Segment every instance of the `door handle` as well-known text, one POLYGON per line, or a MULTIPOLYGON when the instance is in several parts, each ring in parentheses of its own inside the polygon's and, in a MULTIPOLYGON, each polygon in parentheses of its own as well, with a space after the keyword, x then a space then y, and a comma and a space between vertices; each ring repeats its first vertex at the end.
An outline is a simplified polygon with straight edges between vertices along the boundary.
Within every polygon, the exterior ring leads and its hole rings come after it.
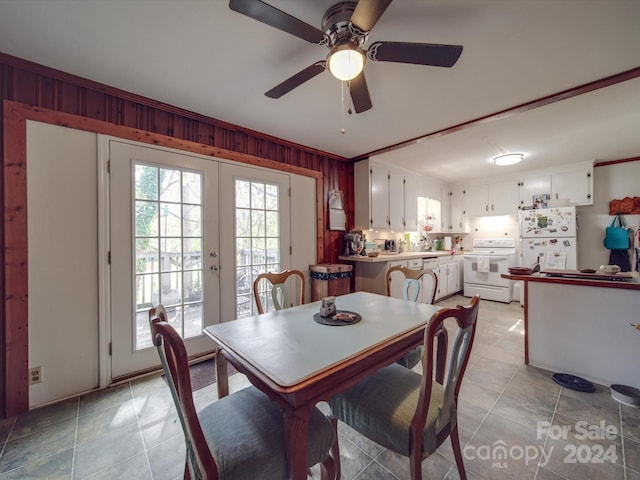
POLYGON ((221 269, 216 265, 212 265, 210 268, 210 270, 212 273, 217 272, 221 269))

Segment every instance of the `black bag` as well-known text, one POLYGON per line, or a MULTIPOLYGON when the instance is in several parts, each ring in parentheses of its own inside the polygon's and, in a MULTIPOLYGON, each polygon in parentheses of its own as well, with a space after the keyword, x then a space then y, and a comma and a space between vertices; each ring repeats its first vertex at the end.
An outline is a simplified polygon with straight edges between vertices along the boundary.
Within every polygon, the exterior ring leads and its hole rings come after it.
POLYGON ((619 250, 611 250, 609 260, 609 265, 616 265, 620 266, 622 272, 630 272, 631 268, 629 255, 627 251, 619 250))
POLYGON ((618 213, 615 217, 609 227, 606 228, 606 235, 604 241, 605 248, 612 250, 628 250, 630 246, 629 230, 623 218, 618 213))

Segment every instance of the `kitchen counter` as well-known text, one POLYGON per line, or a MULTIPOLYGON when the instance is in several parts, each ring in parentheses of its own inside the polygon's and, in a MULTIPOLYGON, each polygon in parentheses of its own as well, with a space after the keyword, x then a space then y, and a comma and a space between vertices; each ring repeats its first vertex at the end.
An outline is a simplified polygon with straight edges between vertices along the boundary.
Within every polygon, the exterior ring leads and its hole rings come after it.
MULTIPOLYGON (((352 262, 354 266, 355 291, 363 291, 386 295, 386 272, 391 266, 402 264, 409 268, 423 268, 423 260, 429 260, 430 266, 438 276, 439 288, 438 295, 444 296, 457 291, 462 283, 460 278, 462 270, 462 252, 457 252, 453 255, 448 251, 424 251, 420 252, 405 252, 394 254, 386 254, 381 252, 377 257, 359 256, 339 256, 338 260, 352 262), (459 263, 456 269, 445 269, 440 272, 438 267, 444 263, 459 263), (442 277, 442 272, 451 272, 451 281, 442 277)), ((392 286, 392 296, 394 296, 394 290, 392 286)))
POLYGON ((461 255, 465 252, 457 252, 453 254, 449 251, 423 251, 421 252, 405 252, 393 254, 388 254, 380 252, 377 257, 371 257, 358 255, 344 256, 342 255, 337 258, 342 261, 349 261, 370 263, 389 262, 389 261, 414 259, 425 258, 436 258, 457 255, 461 255))
POLYGON ((552 277, 542 274, 518 275, 504 274, 504 278, 522 282, 524 299, 525 363, 555 372, 573 374, 594 382, 606 385, 615 383, 640 387, 640 376, 637 369, 640 364, 640 332, 629 324, 639 323, 640 301, 640 278, 635 276, 629 280, 618 281, 583 278, 572 278, 552 277))
POLYGON ((640 276, 635 276, 629 280, 606 280, 586 278, 566 278, 553 276, 548 276, 543 273, 537 273, 530 275, 502 274, 502 278, 523 282, 537 282, 554 284, 575 285, 592 287, 615 288, 630 290, 640 290, 640 276))

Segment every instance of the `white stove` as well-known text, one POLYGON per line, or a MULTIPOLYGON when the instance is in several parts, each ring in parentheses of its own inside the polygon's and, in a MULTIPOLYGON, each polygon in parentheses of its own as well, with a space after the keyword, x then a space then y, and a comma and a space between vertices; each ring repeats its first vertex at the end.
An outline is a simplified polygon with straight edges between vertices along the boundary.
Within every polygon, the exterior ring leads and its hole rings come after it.
POLYGON ((464 296, 469 297, 479 293, 481 299, 498 301, 508 303, 512 302, 513 292, 513 283, 509 280, 502 278, 501 275, 508 273, 508 268, 516 265, 516 244, 514 238, 500 238, 498 239, 473 239, 473 250, 464 254, 464 296))

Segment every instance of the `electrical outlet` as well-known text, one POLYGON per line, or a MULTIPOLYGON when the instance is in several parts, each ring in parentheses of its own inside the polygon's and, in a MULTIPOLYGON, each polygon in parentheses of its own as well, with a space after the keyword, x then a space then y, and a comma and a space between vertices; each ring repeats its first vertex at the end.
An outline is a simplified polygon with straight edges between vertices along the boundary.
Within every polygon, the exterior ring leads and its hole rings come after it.
POLYGON ((29 385, 37 384, 42 382, 42 368, 41 366, 37 366, 29 369, 29 385))

